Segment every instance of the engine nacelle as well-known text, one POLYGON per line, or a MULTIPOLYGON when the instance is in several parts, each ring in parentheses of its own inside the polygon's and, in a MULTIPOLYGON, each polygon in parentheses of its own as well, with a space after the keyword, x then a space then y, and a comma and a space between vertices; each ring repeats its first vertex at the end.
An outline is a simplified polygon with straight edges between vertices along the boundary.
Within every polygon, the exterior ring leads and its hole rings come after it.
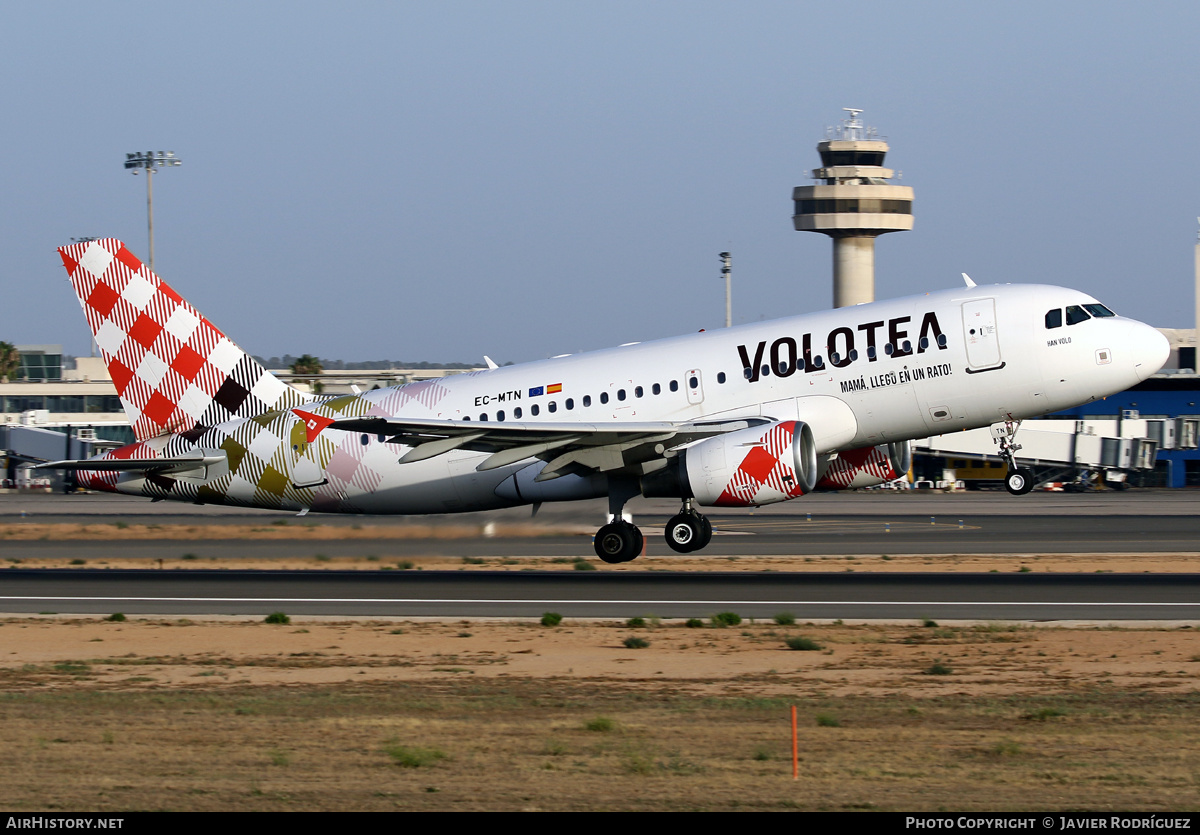
POLYGON ((739 507, 763 505, 791 499, 813 491, 817 478, 817 462, 812 431, 806 423, 799 421, 784 421, 763 426, 751 427, 708 439, 684 450, 682 466, 691 494, 699 504, 706 506, 739 507))
POLYGON ((840 452, 837 457, 827 465, 817 484, 818 490, 843 490, 878 485, 905 476, 912 464, 911 442, 905 441, 840 452))

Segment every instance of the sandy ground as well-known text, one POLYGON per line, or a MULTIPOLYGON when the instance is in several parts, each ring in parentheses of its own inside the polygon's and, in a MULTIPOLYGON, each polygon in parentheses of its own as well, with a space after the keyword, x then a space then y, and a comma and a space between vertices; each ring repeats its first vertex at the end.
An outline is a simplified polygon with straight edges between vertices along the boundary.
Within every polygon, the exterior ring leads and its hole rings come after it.
POLYGON ((1052 679, 1079 687, 1101 683, 1182 691, 1195 691, 1200 670, 1200 644, 1192 624, 1052 627, 1021 624, 895 623, 779 625, 761 622, 729 628, 687 627, 679 620, 659 622, 649 615, 646 627, 630 628, 622 622, 566 622, 553 628, 530 622, 400 620, 357 622, 295 617, 289 625, 270 625, 259 620, 138 618, 116 623, 94 618, 25 617, 0 621, 0 665, 11 682, 23 679, 39 685, 145 689, 180 686, 287 685, 431 680, 445 677, 594 678, 628 682, 673 681, 697 690, 726 689, 740 680, 752 680, 754 693, 771 696, 795 691, 795 676, 840 695, 888 692, 901 687, 910 695, 952 692, 982 696, 1042 691, 1052 679), (787 637, 818 635, 821 651, 790 651, 787 637), (922 674, 938 659, 954 669, 947 677, 922 674), (646 648, 628 648, 626 638, 646 640, 646 648), (82 679, 72 665, 86 665, 82 679))

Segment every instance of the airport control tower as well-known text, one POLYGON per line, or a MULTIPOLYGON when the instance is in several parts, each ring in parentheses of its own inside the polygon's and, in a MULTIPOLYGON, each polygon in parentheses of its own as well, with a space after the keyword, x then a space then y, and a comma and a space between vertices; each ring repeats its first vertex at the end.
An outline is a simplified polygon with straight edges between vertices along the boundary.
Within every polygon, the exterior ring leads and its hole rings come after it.
POLYGON ((823 167, 812 170, 812 177, 824 184, 794 187, 794 228, 798 231, 820 232, 833 238, 833 298, 834 308, 874 301, 874 244, 878 234, 913 229, 913 188, 887 184, 895 172, 882 166, 889 147, 872 128, 865 128, 859 118, 862 109, 844 108, 850 114, 839 127, 830 129, 825 140, 817 144, 823 167))

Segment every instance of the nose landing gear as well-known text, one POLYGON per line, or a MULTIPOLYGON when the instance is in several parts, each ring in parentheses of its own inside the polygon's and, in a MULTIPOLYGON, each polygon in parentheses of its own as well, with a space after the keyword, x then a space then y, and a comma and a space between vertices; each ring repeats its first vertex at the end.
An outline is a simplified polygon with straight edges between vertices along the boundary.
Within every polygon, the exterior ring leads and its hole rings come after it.
POLYGON ((1031 491, 1035 485, 1035 475, 1031 469, 1016 467, 1015 452, 1023 448, 1013 442, 1016 433, 1020 425, 1020 421, 1010 420, 995 424, 991 428, 991 433, 994 440, 999 446, 999 453, 1006 461, 1008 472, 1005 479, 1006 490, 1013 495, 1024 495, 1031 491))

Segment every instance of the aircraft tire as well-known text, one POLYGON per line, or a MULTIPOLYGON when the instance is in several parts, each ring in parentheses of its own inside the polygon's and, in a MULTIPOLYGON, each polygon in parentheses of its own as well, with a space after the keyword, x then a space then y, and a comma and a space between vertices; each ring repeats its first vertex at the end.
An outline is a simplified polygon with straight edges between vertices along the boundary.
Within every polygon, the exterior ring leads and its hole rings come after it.
POLYGON ((673 550, 680 553, 689 553, 703 547, 704 541, 704 526, 701 522, 703 517, 688 513, 681 513, 672 517, 668 522, 665 528, 664 533, 667 544, 673 550))
POLYGON ((713 531, 711 523, 706 516, 697 513, 697 517, 700 521, 702 526, 701 537, 694 550, 700 550, 707 546, 711 541, 713 531))
POLYGON ((644 543, 644 539, 639 529, 630 523, 622 521, 617 521, 601 526, 594 538, 594 548, 598 557, 606 563, 615 564, 631 561, 640 555, 644 543))
POLYGON ((1034 483, 1034 477, 1032 471, 1028 469, 1016 469, 1007 475, 1005 479, 1005 487, 1008 492, 1013 495, 1025 495, 1033 489, 1034 483))

